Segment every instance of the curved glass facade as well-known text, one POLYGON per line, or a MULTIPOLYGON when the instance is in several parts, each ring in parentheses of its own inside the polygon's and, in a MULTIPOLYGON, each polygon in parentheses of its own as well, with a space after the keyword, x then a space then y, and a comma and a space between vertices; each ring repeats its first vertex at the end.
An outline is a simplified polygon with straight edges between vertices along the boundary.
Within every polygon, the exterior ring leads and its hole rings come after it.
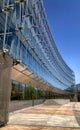
POLYGON ((14 59, 19 60, 21 65, 24 66, 26 66, 30 72, 34 73, 34 75, 38 76, 38 78, 42 79, 46 82, 50 84, 50 85, 60 89, 65 90, 75 84, 75 78, 74 73, 66 64, 59 53, 52 36, 48 25, 44 10, 41 0, 1 0, 0 3, 0 48, 4 50, 6 49, 7 50, 8 48, 8 54, 14 59))

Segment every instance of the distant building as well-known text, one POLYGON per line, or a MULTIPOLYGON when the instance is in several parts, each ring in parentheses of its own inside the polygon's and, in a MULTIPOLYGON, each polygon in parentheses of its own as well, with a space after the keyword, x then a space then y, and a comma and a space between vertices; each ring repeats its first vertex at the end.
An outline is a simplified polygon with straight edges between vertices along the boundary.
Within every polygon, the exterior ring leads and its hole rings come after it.
POLYGON ((80 84, 76 84, 76 88, 78 101, 80 102, 80 84))

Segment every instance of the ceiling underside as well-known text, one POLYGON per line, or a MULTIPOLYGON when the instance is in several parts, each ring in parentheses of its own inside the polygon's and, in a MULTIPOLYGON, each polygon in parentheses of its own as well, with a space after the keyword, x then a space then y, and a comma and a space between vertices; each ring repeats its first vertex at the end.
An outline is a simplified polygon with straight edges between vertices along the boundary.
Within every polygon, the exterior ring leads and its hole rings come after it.
POLYGON ((22 83, 32 86, 42 88, 42 89, 50 91, 61 94, 65 94, 65 92, 64 91, 57 88, 44 81, 44 80, 40 78, 36 75, 34 75, 34 73, 29 71, 27 68, 23 67, 19 64, 14 66, 13 65, 11 72, 11 79, 14 80, 15 80, 22 83))

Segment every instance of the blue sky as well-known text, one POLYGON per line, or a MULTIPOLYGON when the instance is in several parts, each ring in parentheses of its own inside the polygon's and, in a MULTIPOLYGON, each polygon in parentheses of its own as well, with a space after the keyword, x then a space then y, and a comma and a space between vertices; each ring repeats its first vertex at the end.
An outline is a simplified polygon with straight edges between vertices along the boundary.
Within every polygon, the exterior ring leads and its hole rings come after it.
POLYGON ((76 83, 80 83, 80 0, 43 0, 43 5, 44 3, 45 10, 47 17, 47 18, 50 28, 51 31, 56 44, 59 51, 61 55, 69 67, 75 72, 76 82, 76 83))

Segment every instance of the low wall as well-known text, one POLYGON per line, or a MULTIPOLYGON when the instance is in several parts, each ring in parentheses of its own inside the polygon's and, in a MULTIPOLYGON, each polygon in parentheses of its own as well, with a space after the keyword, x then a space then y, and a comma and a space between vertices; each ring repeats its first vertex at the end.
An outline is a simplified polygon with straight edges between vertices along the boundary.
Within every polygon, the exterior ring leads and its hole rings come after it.
POLYGON ((70 99, 48 99, 43 103, 46 105, 60 105, 65 104, 70 102, 70 99))
POLYGON ((22 109, 36 105, 42 104, 43 103, 43 99, 39 99, 37 100, 21 100, 11 101, 9 105, 9 112, 11 112, 22 109))
POLYGON ((55 99, 53 100, 59 104, 65 104, 70 102, 70 99, 55 99))

